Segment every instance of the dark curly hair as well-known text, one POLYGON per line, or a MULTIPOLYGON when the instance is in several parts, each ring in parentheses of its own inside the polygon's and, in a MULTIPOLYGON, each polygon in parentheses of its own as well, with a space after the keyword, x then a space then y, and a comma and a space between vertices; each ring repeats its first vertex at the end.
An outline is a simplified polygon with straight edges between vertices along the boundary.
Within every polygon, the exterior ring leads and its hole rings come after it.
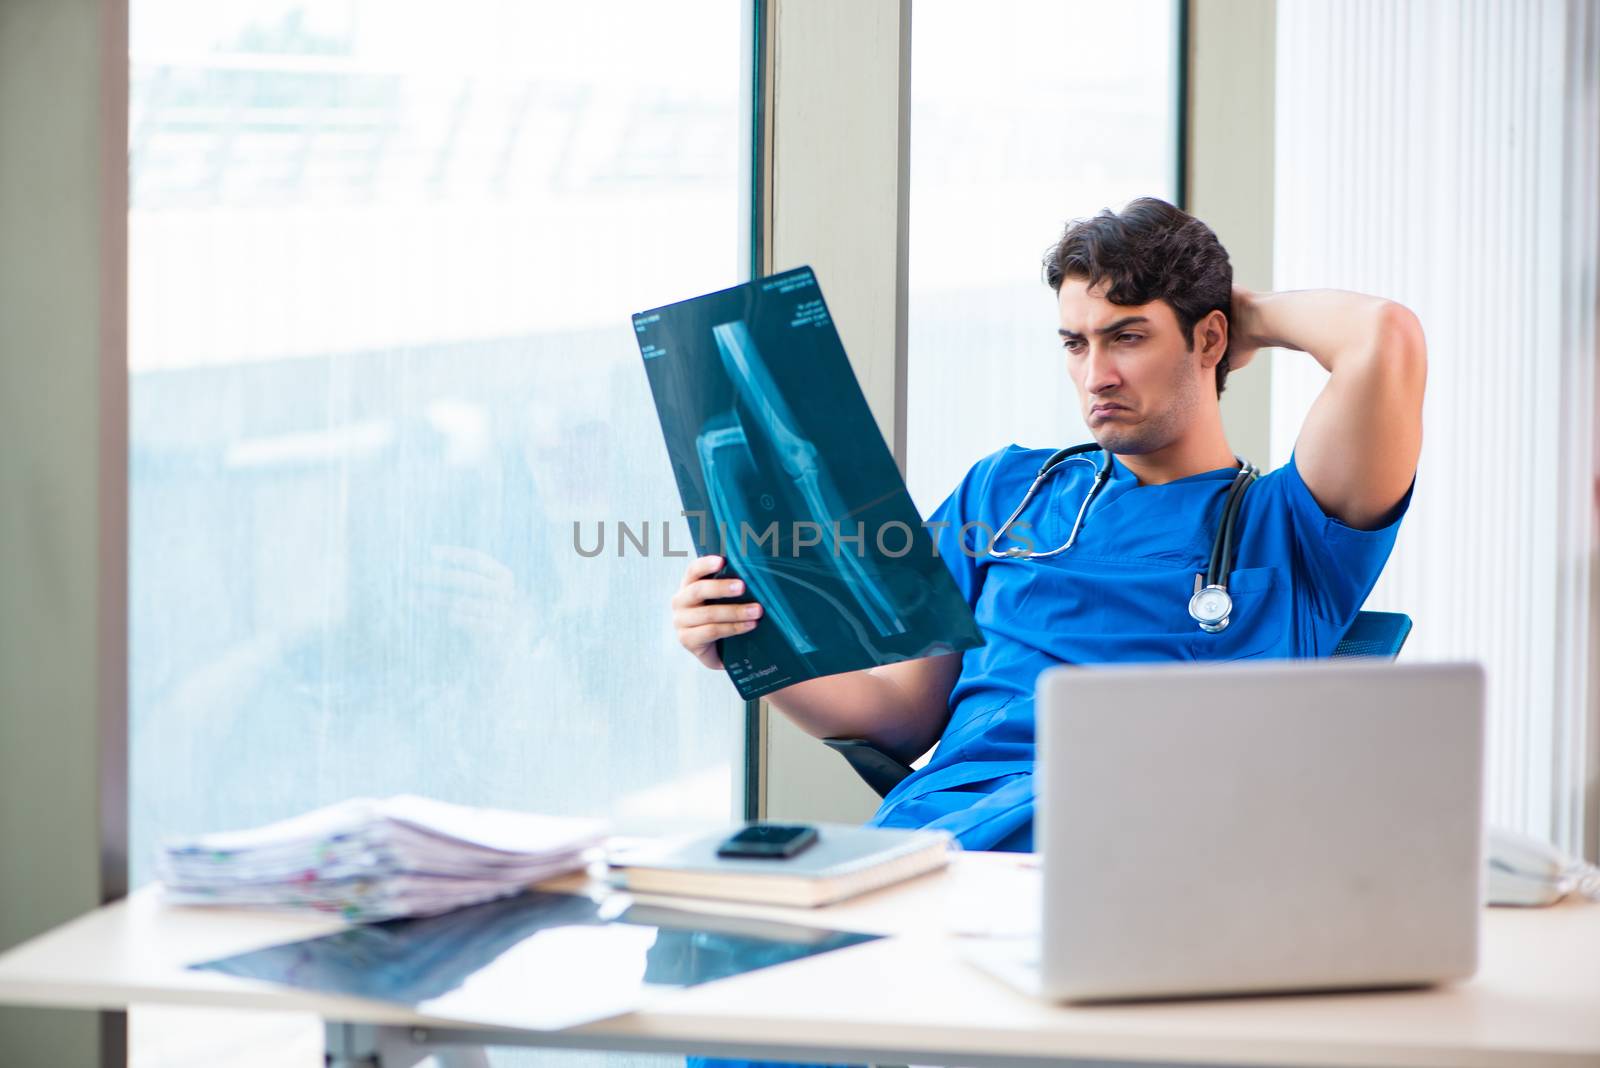
MULTIPOLYGON (((1108 280, 1106 296, 1113 304, 1135 306, 1163 299, 1173 310, 1191 351, 1194 345, 1194 326, 1214 309, 1231 316, 1232 270, 1228 254, 1208 225, 1161 199, 1145 197, 1131 201, 1120 214, 1105 209, 1092 218, 1071 221, 1059 241, 1048 250, 1043 262, 1045 280, 1057 294, 1065 278, 1083 279, 1089 287, 1108 280)), ((1227 352, 1215 367, 1215 387, 1220 397, 1230 368, 1227 352)))

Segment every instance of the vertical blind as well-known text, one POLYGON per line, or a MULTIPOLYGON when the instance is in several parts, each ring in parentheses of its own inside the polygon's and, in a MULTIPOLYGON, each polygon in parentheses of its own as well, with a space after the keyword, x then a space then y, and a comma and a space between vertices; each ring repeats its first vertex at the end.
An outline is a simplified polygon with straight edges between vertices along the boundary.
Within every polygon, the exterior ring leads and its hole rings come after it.
MULTIPOLYGON (((1279 0, 1277 23, 1275 289, 1329 286, 1375 293, 1401 301, 1420 314, 1430 346, 1424 446, 1415 494, 1393 558, 1367 607, 1409 612, 1417 623, 1407 658, 1481 660, 1489 678, 1489 821, 1542 834, 1577 852, 1598 813, 1593 789, 1595 732, 1596 258, 1600 246, 1597 9, 1589 0, 1419 2, 1279 0)), ((1305 413, 1325 377, 1308 356, 1281 353, 1272 376, 1274 461, 1286 461, 1305 413)))

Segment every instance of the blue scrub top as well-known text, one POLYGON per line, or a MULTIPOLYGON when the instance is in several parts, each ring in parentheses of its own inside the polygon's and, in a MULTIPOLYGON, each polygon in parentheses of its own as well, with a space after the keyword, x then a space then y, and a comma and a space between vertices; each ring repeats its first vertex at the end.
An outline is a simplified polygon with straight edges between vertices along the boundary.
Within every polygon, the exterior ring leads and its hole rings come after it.
MULTIPOLYGON (((1294 460, 1255 481, 1246 494, 1238 521, 1235 565, 1228 583, 1234 606, 1228 629, 1208 635, 1187 615, 1197 573, 1205 572, 1226 494, 1238 470, 1226 467, 1159 485, 1142 485, 1120 461, 1089 508, 1073 549, 1045 559, 996 559, 986 554, 987 540, 1017 505, 1051 451, 1012 445, 979 461, 928 521, 935 543, 981 627, 988 644, 966 652, 950 699, 951 716, 931 761, 888 793, 872 822, 879 826, 947 828, 970 850, 1032 850, 1035 682, 1052 665, 1328 656, 1351 624, 1390 554, 1410 493, 1385 527, 1361 531, 1325 514, 1302 481, 1294 460)), ((1019 519, 1032 525, 1018 532, 1039 552, 1064 544, 1105 454, 1093 452, 1050 476, 1019 519)), ((1008 534, 997 549, 1020 543, 1008 534)))

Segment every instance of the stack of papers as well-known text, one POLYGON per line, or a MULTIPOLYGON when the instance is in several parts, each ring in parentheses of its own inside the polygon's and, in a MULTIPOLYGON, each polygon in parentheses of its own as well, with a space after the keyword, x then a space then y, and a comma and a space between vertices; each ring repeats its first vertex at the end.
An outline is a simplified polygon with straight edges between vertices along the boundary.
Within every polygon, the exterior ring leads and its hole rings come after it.
POLYGON ((428 916, 515 893, 533 883, 584 867, 606 832, 603 822, 461 806, 409 795, 381 799, 353 799, 257 829, 209 834, 164 844, 156 866, 170 900, 180 903, 306 909, 335 913, 352 922, 371 922, 407 916, 428 916))

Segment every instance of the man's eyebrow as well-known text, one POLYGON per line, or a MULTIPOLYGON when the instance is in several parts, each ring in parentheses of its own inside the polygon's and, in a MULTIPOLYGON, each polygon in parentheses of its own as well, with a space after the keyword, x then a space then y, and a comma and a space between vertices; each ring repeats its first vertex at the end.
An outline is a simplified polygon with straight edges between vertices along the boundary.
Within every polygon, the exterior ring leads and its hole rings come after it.
MULTIPOLYGON (((1097 329, 1095 333, 1103 336, 1111 334, 1121 330, 1130 325, 1149 322, 1148 316, 1129 316, 1114 321, 1106 326, 1097 329)), ((1058 328, 1058 334, 1063 337, 1070 338, 1081 338, 1083 334, 1063 328, 1058 328)))

